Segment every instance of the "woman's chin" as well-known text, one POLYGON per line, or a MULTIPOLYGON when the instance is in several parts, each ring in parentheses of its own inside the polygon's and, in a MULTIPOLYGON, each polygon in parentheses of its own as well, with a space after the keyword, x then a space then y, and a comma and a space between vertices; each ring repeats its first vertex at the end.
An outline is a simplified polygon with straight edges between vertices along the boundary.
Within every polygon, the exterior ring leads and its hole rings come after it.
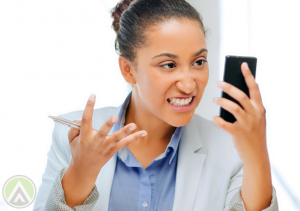
POLYGON ((173 126, 174 127, 179 127, 187 125, 191 120, 193 116, 194 115, 190 115, 190 114, 188 115, 181 115, 180 117, 176 117, 168 118, 168 119, 167 123, 173 126))

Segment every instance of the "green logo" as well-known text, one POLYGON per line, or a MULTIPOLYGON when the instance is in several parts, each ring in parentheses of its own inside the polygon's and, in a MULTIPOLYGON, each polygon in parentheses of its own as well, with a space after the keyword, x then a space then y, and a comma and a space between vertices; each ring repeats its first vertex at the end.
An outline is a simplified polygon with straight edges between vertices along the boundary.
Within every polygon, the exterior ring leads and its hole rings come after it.
POLYGON ((15 208, 24 208, 30 205, 34 200, 36 196, 36 189, 34 184, 31 179, 25 176, 19 175, 11 177, 7 180, 3 187, 3 197, 7 203, 11 206, 15 208))

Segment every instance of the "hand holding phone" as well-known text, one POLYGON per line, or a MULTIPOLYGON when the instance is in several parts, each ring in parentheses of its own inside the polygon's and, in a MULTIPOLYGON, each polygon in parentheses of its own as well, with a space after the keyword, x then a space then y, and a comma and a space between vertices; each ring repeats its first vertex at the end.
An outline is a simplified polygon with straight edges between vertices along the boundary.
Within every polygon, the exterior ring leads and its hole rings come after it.
POLYGON ((222 98, 214 98, 214 103, 225 109, 221 115, 224 117, 216 116, 212 119, 215 125, 231 135, 235 149, 243 163, 243 178, 247 178, 242 182, 243 190, 241 191, 246 208, 253 205, 253 200, 256 201, 260 208, 253 208, 259 210, 265 208, 271 203, 272 193, 272 187, 270 161, 268 155, 266 135, 266 110, 263 105, 259 87, 255 80, 255 70, 256 58, 249 58, 234 57, 232 58, 226 58, 225 72, 224 77, 225 82, 218 82, 216 85, 224 91, 222 98), (232 113, 235 119, 230 119, 232 113), (226 94, 232 97, 227 99, 226 94), (234 122, 234 123, 228 122, 228 120, 234 122), (226 109, 228 113, 224 112, 226 109), (236 100, 231 100, 233 98, 236 100))
MULTIPOLYGON (((247 86, 244 78, 241 71, 241 65, 243 62, 247 62, 251 72, 255 78, 256 72, 256 70, 257 58, 253 57, 230 56, 226 56, 225 60, 225 64, 224 81, 231 84, 241 90, 249 96, 249 90, 247 86)), ((221 107, 220 110, 220 115, 225 121, 230 122, 232 123, 236 121, 236 119, 232 114, 221 107)), ((222 92, 222 97, 223 97, 232 101, 236 103, 242 107, 239 102, 224 92, 222 92)))

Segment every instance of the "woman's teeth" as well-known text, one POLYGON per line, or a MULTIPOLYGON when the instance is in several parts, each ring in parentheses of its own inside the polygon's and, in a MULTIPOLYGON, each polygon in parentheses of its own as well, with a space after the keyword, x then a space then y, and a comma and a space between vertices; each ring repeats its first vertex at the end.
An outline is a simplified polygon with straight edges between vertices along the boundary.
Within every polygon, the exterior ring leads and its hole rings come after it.
POLYGON ((172 105, 177 106, 185 106, 187 105, 192 101, 193 97, 191 97, 189 98, 182 99, 176 98, 169 98, 169 101, 172 105))

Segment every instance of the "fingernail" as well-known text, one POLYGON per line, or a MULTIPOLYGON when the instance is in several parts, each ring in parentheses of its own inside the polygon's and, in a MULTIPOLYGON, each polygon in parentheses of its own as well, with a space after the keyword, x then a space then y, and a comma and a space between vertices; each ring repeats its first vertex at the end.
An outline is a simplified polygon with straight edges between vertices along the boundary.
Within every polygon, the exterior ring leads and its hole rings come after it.
POLYGON ((111 121, 113 124, 117 122, 118 120, 119 119, 115 116, 113 116, 111 120, 111 121))
POLYGON ((220 80, 217 84, 218 87, 221 88, 225 86, 225 82, 221 81, 220 80))
POLYGON ((129 127, 129 131, 132 131, 136 129, 136 126, 133 125, 129 127))
POLYGON ((214 103, 218 103, 217 102, 219 98, 214 98, 213 101, 214 103))
POLYGON ((95 95, 93 93, 89 98, 89 100, 94 101, 95 99, 95 95))
POLYGON ((243 62, 246 63, 244 65, 247 70, 247 71, 251 71, 250 70, 249 66, 247 62, 243 62))
POLYGON ((143 137, 147 135, 147 133, 144 133, 140 136, 143 137))

